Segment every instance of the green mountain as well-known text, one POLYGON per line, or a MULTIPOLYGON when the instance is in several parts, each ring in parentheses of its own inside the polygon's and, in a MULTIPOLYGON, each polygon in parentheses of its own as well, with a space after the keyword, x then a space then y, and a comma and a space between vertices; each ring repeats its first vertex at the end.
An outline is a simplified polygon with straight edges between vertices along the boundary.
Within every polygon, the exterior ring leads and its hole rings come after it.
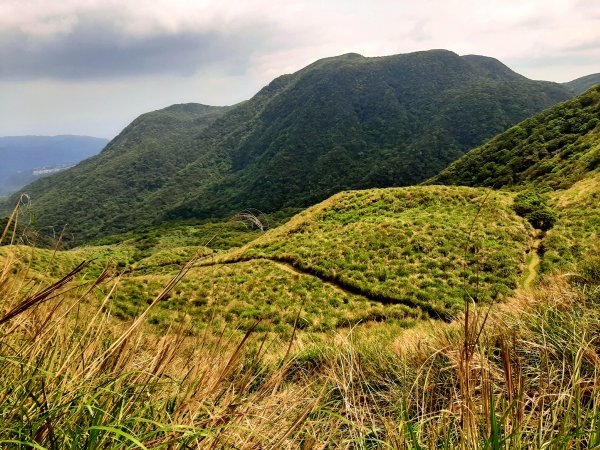
POLYGON ((582 94, 590 88, 595 85, 600 84, 600 73, 596 73, 579 78, 569 82, 561 83, 568 89, 576 95, 582 94))
POLYGON ((39 177, 56 172, 65 167, 73 165, 84 159, 97 154, 108 143, 107 139, 86 136, 64 135, 57 136, 12 136, 0 137, 0 182, 0 195, 12 193, 39 177))
POLYGON ((73 233, 86 238, 117 233, 154 222, 227 216, 233 212, 252 207, 268 212, 314 204, 341 190, 377 187, 413 185, 430 177, 472 148, 521 120, 571 96, 565 87, 554 83, 528 80, 492 58, 472 55, 462 57, 444 49, 378 58, 366 58, 354 53, 320 60, 295 73, 277 78, 251 99, 227 110, 210 108, 184 113, 177 106, 143 116, 128 127, 97 157, 63 173, 37 182, 28 187, 40 225, 69 223, 73 233))
POLYGON ((502 187, 527 184, 544 185, 554 188, 567 188, 585 177, 600 166, 600 86, 595 86, 583 95, 555 106, 518 124, 482 146, 471 151, 430 180, 428 183, 476 186, 502 187))
MULTIPOLYGON (((93 221, 107 222, 138 206, 145 196, 163 186, 168 179, 179 168, 195 157, 194 137, 201 130, 215 121, 228 108, 193 104, 181 104, 141 115, 107 145, 101 153, 82 162, 73 168, 36 181, 21 191, 31 194, 40 225, 60 226, 68 223, 73 232, 80 232, 87 227, 94 229, 93 221)), ((14 204, 18 198, 14 196, 9 201, 14 204)))

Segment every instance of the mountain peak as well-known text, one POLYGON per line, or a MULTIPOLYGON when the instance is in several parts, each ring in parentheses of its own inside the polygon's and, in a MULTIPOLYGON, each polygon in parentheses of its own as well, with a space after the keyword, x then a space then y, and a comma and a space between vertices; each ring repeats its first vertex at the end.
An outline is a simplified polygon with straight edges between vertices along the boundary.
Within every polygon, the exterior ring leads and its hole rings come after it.
POLYGON ((341 190, 412 185, 431 177, 472 148, 527 117, 569 97, 568 91, 560 85, 530 80, 515 75, 495 60, 474 56, 464 58, 449 50, 437 49, 375 58, 349 54, 319 60, 295 73, 278 77, 251 99, 228 108, 191 104, 176 105, 144 115, 137 119, 109 144, 104 152, 93 160, 33 184, 25 190, 32 195, 39 223, 43 225, 70 222, 74 231, 87 238, 116 233, 148 224, 155 220, 203 219, 227 216, 236 211, 253 208, 270 213, 288 207, 304 207, 320 201, 341 190), (78 190, 71 196, 72 186, 78 190))
POLYGON ((495 79, 513 80, 520 79, 525 79, 525 77, 515 72, 497 59, 490 57, 479 55, 472 55, 467 55, 461 56, 461 59, 467 62, 471 65, 483 75, 495 79))

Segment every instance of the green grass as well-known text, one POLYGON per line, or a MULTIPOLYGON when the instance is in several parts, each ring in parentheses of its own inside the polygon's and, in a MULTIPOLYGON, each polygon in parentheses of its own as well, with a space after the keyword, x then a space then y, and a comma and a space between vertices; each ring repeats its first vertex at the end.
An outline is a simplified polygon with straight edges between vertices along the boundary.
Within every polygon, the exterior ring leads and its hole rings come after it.
POLYGON ((550 230, 542 241, 543 249, 542 270, 547 271, 556 269, 565 270, 574 270, 578 263, 600 253, 600 172, 594 171, 586 178, 567 190, 553 192, 550 196, 553 207, 559 212, 559 218, 555 226, 550 230))
POLYGON ((461 308, 465 297, 470 296, 479 301, 496 301, 506 298, 517 285, 529 236, 529 226, 511 210, 512 194, 470 188, 417 187, 410 188, 355 191, 339 194, 297 216, 285 225, 268 233, 238 250, 234 250, 221 258, 226 261, 264 258, 283 262, 303 271, 388 303, 405 304, 423 308, 434 314, 453 314, 461 308))
MULTIPOLYGON (((394 321, 404 327, 411 327, 422 316, 418 310, 402 305, 386 305, 342 290, 315 277, 291 271, 285 266, 266 260, 255 260, 235 264, 200 267, 191 270, 186 277, 155 310, 150 320, 155 324, 168 325, 175 316, 181 321, 191 320, 196 328, 201 329, 209 325, 214 328, 219 329, 226 325, 246 330, 259 320, 258 330, 276 332, 285 336, 291 335, 295 322, 299 329, 312 332, 328 332, 371 322, 394 321)), ((110 311, 122 318, 135 317, 146 305, 146 301, 157 295, 172 275, 157 275, 126 276, 120 285, 110 305, 110 311)))
POLYGON ((228 323, 245 330, 257 319, 261 330, 290 335, 297 312, 302 309, 299 327, 310 332, 323 332, 383 321, 394 321, 406 328, 425 316, 448 320, 460 312, 465 299, 481 302, 498 302, 507 299, 518 285, 532 228, 511 208, 513 195, 481 189, 448 187, 417 187, 347 192, 338 195, 296 216, 283 225, 262 234, 246 229, 243 224, 214 224, 186 225, 172 229, 147 231, 123 240, 120 244, 84 247, 67 251, 41 250, 30 258, 25 247, 19 250, 33 273, 55 276, 70 271, 81 259, 94 259, 87 276, 97 276, 107 264, 114 273, 122 273, 120 282, 106 310, 124 320, 136 316, 189 258, 202 256, 197 269, 192 270, 171 295, 157 306, 151 320, 154 325, 166 326, 172 319, 193 321, 196 331, 210 325, 213 329, 228 323), (237 233, 249 233, 256 239, 242 247, 223 251, 216 251, 198 244, 215 242, 220 236, 240 238, 237 233))

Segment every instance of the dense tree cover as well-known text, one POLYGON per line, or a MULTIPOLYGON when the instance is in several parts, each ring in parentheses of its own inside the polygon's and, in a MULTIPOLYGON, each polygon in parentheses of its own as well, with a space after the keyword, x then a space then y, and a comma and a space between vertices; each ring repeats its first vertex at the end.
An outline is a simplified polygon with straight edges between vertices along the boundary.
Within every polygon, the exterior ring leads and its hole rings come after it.
MULTIPOLYGON (((30 193, 36 215, 41 226, 62 226, 68 223, 69 229, 79 237, 94 235, 101 229, 108 235, 113 228, 104 224, 116 222, 140 205, 144 197, 163 186, 167 179, 182 165, 193 157, 190 149, 194 137, 197 132, 211 123, 227 109, 223 108, 194 104, 176 105, 140 116, 111 141, 101 153, 82 162, 73 168, 39 180, 24 188, 23 192, 30 193)), ((156 212, 143 209, 138 211, 140 216, 151 217, 156 212)), ((8 199, 9 206, 18 200, 16 195, 8 199)))
POLYGON ((527 184, 552 187, 556 189, 569 187, 600 166, 600 86, 596 86, 581 96, 555 106, 513 127, 482 146, 471 151, 432 179, 428 183, 478 186, 502 187, 527 184))
POLYGON ((201 113, 191 112, 182 119, 181 111, 164 110, 144 116, 123 131, 99 157, 67 172, 28 186, 40 221, 50 224, 70 222, 72 231, 84 237, 96 237, 133 229, 154 221, 224 217, 238 210, 254 208, 267 212, 313 204, 341 190, 416 184, 433 175, 473 147, 521 120, 572 95, 562 85, 530 80, 515 73, 494 59, 473 55, 461 57, 449 51, 435 50, 377 58, 365 58, 354 53, 320 60, 296 73, 277 78, 250 100, 233 107, 215 120, 216 110, 209 109, 210 121, 201 113))

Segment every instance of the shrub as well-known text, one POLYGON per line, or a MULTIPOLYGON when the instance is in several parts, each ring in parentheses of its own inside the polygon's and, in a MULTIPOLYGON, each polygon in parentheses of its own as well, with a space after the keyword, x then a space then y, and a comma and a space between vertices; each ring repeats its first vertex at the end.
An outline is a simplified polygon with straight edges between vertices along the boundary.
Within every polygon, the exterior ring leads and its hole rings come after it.
POLYGON ((553 227, 558 217, 555 211, 549 207, 545 198, 539 193, 535 191, 528 190, 517 195, 514 200, 513 208, 517 214, 527 219, 534 228, 546 231, 553 227))

